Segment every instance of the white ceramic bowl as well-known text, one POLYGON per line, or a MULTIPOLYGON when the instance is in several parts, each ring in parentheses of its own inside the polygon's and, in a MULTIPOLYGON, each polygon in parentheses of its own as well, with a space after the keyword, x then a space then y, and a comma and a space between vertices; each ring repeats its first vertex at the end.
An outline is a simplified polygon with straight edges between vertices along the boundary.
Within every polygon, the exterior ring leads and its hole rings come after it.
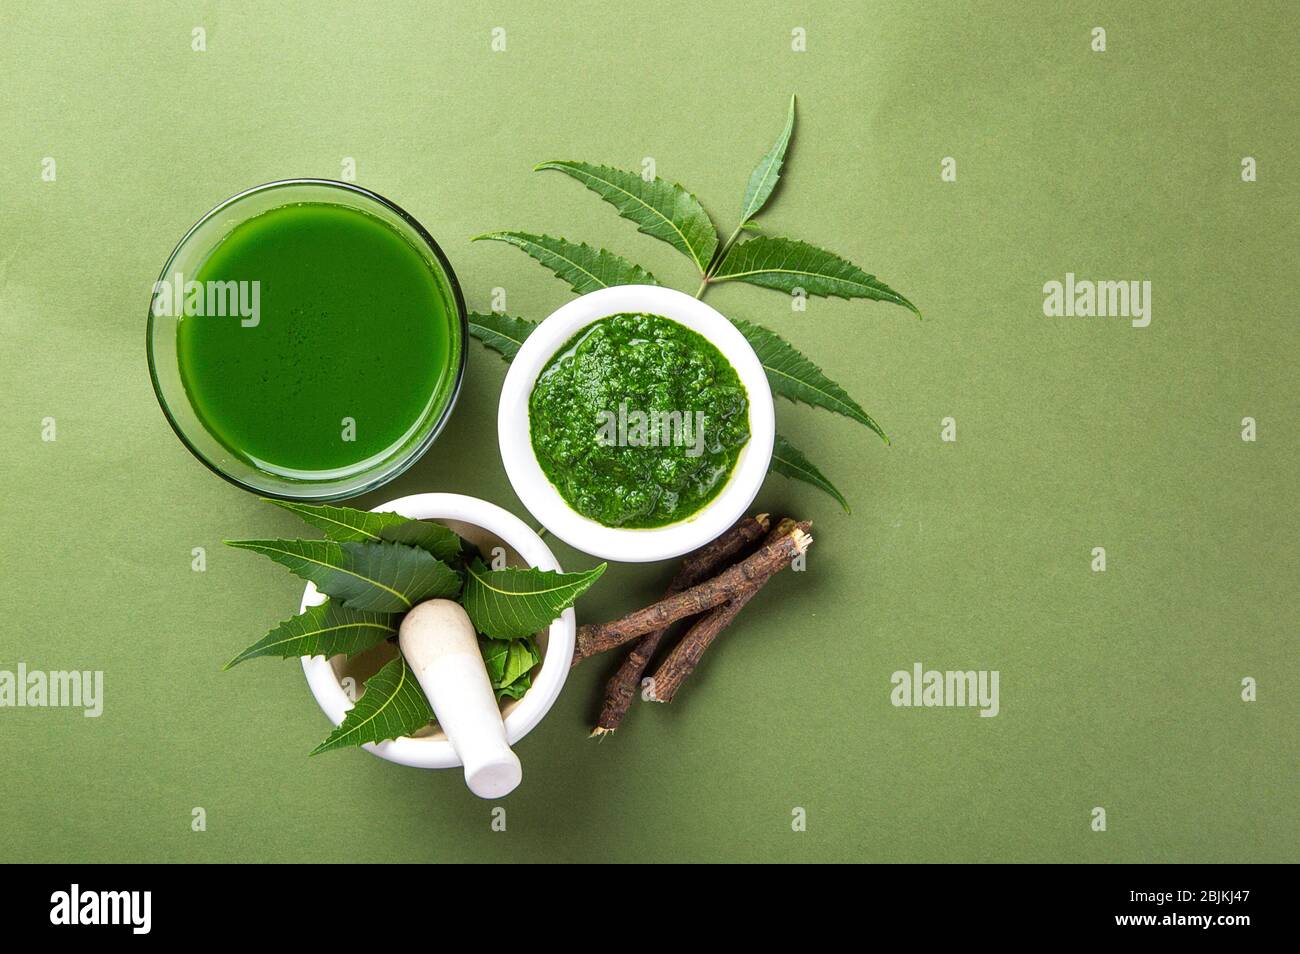
MULTIPOLYGON (((376 511, 392 511, 411 518, 446 521, 459 531, 458 524, 480 529, 484 538, 498 540, 520 557, 523 562, 543 570, 561 571, 557 560, 541 538, 522 521, 500 507, 477 498, 449 493, 431 493, 402 497, 372 509, 376 511)), ((568 674, 575 646, 575 617, 573 609, 566 609, 538 642, 544 642, 542 664, 531 688, 518 700, 508 702, 503 710, 507 739, 512 746, 534 728, 555 702, 568 674)), ((426 734, 367 744, 363 748, 384 759, 403 765, 422 768, 452 768, 462 764, 451 744, 439 729, 426 734)), ((346 695, 332 660, 323 656, 303 656, 302 663, 309 687, 325 714, 336 727, 354 704, 346 695)), ((310 582, 305 589, 300 612, 326 599, 310 582)))
POLYGON ((576 549, 604 559, 625 562, 646 562, 672 558, 691 551, 717 537, 745 513, 757 494, 767 474, 775 438, 774 403, 762 364, 740 331, 714 308, 682 292, 658 286, 628 285, 601 289, 581 296, 553 312, 529 335, 510 365, 502 391, 498 416, 499 443, 505 470, 520 501, 544 527, 576 549), (607 527, 575 511, 549 481, 535 457, 530 438, 529 399, 537 377, 555 352, 588 324, 621 312, 657 314, 675 321, 707 338, 733 366, 748 394, 750 438, 740 454, 726 486, 704 508, 687 519, 663 527, 643 529, 607 527))

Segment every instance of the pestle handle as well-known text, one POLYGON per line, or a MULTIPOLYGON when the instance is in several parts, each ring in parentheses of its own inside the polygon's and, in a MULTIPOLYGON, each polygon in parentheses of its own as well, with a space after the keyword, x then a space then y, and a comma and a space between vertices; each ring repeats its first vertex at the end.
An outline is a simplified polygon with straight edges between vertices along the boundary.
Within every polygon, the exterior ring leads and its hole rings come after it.
POLYGON ((502 717, 478 645, 476 632, 463 607, 452 600, 435 599, 422 602, 406 614, 399 629, 399 647, 433 708, 437 720, 462 761, 467 786, 478 797, 493 799, 507 795, 523 778, 520 762, 509 746, 502 717))

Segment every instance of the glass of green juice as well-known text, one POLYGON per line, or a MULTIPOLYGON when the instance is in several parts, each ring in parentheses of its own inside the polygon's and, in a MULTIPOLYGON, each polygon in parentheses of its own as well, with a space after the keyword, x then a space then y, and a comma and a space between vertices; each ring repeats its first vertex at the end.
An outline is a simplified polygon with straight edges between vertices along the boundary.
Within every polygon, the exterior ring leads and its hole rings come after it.
POLYGON ((154 389, 168 421, 189 450, 208 467, 237 486, 271 497, 318 501, 345 498, 373 489, 404 471, 428 449, 449 418, 464 376, 468 327, 464 301, 450 264, 431 236, 414 218, 386 198, 349 183, 297 178, 265 184, 235 195, 208 212, 180 241, 153 288, 148 316, 147 351, 154 389))

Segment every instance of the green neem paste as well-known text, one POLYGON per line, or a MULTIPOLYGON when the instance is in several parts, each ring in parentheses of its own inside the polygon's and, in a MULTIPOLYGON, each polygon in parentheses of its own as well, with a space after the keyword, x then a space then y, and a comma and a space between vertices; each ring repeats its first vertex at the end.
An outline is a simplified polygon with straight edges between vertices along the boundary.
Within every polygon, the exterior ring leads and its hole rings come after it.
POLYGON ((553 356, 539 376, 530 395, 530 428, 533 450, 543 470, 564 499, 578 512, 607 526, 637 528, 659 527, 690 517, 721 492, 749 435, 747 393, 733 367, 713 344, 694 331, 662 316, 624 313, 603 318, 585 327, 553 356))

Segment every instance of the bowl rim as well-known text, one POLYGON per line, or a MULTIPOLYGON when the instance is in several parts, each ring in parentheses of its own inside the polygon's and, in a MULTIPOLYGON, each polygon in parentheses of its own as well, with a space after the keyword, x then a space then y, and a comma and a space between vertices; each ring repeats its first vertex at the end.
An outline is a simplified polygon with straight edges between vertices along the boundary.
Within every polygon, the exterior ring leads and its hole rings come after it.
POLYGON ((462 389, 468 363, 469 322, 468 311, 459 282, 448 258, 436 241, 415 217, 387 197, 353 183, 321 178, 300 177, 269 181, 243 190, 214 205, 186 231, 168 256, 156 282, 165 282, 175 260, 190 238, 210 219, 242 199, 273 189, 296 186, 317 186, 344 190, 375 202, 404 220, 426 245, 441 268, 448 282, 459 321, 460 337, 460 352, 454 379, 443 408, 426 436, 395 466, 364 483, 319 493, 298 494, 252 484, 224 470, 201 453, 186 435, 164 398, 156 367, 153 343, 154 315, 152 285, 146 323, 146 355, 152 388, 156 399, 168 423, 177 437, 194 458, 222 479, 246 491, 277 499, 307 502, 326 502, 344 499, 374 490, 404 473, 426 453, 449 421, 462 389))
MULTIPOLYGON (((533 567, 561 572, 560 564, 542 538, 519 518, 500 507, 479 498, 453 493, 426 493, 403 496, 372 508, 372 512, 391 511, 414 519, 457 520, 477 526, 499 537, 533 567)), ((576 620, 574 609, 568 608, 549 627, 547 648, 536 680, 504 719, 508 743, 513 745, 535 728, 555 702, 567 678, 575 648, 576 620)), ((402 737, 361 746, 370 753, 391 762, 412 767, 434 769, 459 767, 463 764, 449 739, 402 737)), ((348 699, 327 656, 301 656, 303 671, 312 694, 333 725, 337 726, 355 703, 348 699)), ((310 582, 304 590, 299 613, 326 600, 310 582)))
POLYGON ((498 414, 498 436, 502 460, 513 489, 527 510, 552 534, 584 553, 619 562, 648 562, 672 558, 691 551, 717 537, 743 515, 757 495, 767 475, 775 439, 775 412, 771 389, 761 362, 746 338, 723 314, 704 302, 675 289, 645 285, 622 285, 595 290, 568 302, 543 320, 527 337, 512 360, 501 393, 498 414), (555 352, 585 326, 621 311, 657 314, 675 321, 707 338, 732 364, 748 393, 750 434, 722 491, 696 513, 681 521, 658 528, 617 528, 605 526, 575 511, 546 477, 532 450, 528 403, 536 379, 555 352))

